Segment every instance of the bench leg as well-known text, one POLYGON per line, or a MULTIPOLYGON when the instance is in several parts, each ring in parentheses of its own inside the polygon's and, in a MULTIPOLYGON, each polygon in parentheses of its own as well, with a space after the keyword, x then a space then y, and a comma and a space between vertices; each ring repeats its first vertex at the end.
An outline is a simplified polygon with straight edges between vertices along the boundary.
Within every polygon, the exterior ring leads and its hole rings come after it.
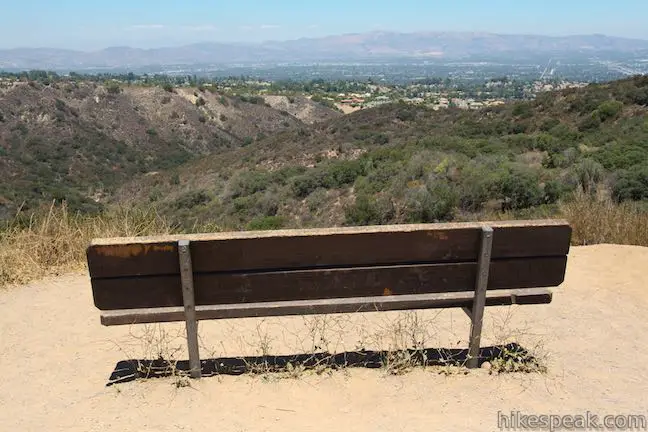
POLYGON ((189 360, 191 378, 201 378, 201 365, 199 353, 198 336, 198 323, 196 317, 194 289, 192 264, 190 250, 190 242, 186 240, 179 240, 178 246, 182 288, 186 325, 189 360))
POLYGON ((482 231, 480 253, 478 261, 475 294, 472 307, 470 308, 471 328, 469 342, 469 350, 466 365, 469 368, 477 368, 479 365, 479 360, 481 336, 488 283, 491 258, 493 235, 493 229, 490 227, 483 227, 482 231))

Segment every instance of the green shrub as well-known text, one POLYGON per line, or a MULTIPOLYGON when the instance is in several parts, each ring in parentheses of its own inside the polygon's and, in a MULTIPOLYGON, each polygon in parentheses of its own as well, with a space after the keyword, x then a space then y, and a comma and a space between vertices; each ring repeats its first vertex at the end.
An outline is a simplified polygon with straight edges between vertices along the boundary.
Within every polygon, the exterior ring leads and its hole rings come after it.
POLYGON ((174 204, 177 209, 191 209, 200 205, 205 204, 211 200, 207 193, 203 191, 192 191, 184 194, 177 199, 176 199, 174 204))
POLYGON ((412 107, 408 107, 404 106, 398 110, 396 114, 396 118, 404 122, 408 122, 413 121, 416 119, 416 109, 412 107))
POLYGON ((263 97, 255 95, 239 95, 239 100, 246 103, 257 104, 263 104, 265 103, 265 99, 263 97))
POLYGON ((599 163, 592 159, 586 158, 572 168, 572 175, 574 175, 576 183, 585 194, 594 194, 597 190, 598 183, 602 180, 604 173, 604 169, 599 163))
POLYGON ((560 120, 559 120, 555 118, 548 118, 544 120, 543 121, 539 127, 540 130, 546 132, 550 131, 553 128, 559 124, 560 124, 560 120))
POLYGON ((122 90, 121 90, 120 86, 116 83, 110 83, 106 85, 106 91, 110 94, 115 95, 121 93, 122 90))
POLYGON ((247 226, 247 230, 274 230, 279 229, 283 227, 285 222, 284 218, 279 216, 265 216, 265 217, 253 219, 247 226))
POLYGON ((514 106, 512 112, 513 116, 519 117, 523 119, 532 117, 533 113, 532 106, 527 102, 517 102, 514 106))
POLYGON ((325 205, 327 198, 327 190, 323 188, 318 188, 311 193, 306 199, 306 202, 310 212, 313 213, 317 213, 325 209, 325 205))
POLYGON ((570 104, 570 110, 580 113, 582 115, 588 114, 595 110, 599 106, 607 99, 607 94, 603 93, 595 84, 588 86, 588 88, 586 92, 580 94, 576 94, 575 97, 570 104))
POLYGON ((600 117, 603 122, 609 119, 613 119, 617 117, 623 109, 623 105, 621 102, 612 100, 601 103, 598 107, 598 110, 600 117))
POLYGON ((630 101, 638 105, 648 105, 648 87, 643 87, 645 88, 638 88, 633 91, 630 95, 630 101))
POLYGON ((55 104, 56 109, 61 111, 65 111, 67 107, 64 101, 60 100, 61 99, 56 99, 55 104))
POLYGON ((323 173, 316 169, 313 169, 312 171, 294 178, 291 187, 293 194, 298 198, 303 198, 307 196, 317 189, 325 186, 324 177, 323 173))
POLYGON ((501 197, 504 203, 503 206, 505 209, 518 210, 538 205, 544 203, 544 194, 539 184, 538 176, 529 171, 523 170, 513 170, 500 180, 499 186, 501 197))
POLYGON ((551 180, 546 182, 543 189, 544 199, 544 204, 552 204, 557 202, 569 189, 566 185, 561 182, 557 180, 551 180))
POLYGON ((612 192, 613 199, 617 202, 621 202, 629 200, 639 201, 638 200, 648 199, 648 166, 642 165, 644 166, 636 166, 629 170, 621 172, 613 185, 612 192))
POLYGON ((207 105, 206 104, 206 102, 204 98, 202 97, 198 97, 195 102, 195 105, 199 107, 207 105))
POLYGON ((604 166, 608 170, 628 169, 636 165, 642 164, 648 162, 648 149, 640 145, 624 143, 614 141, 605 145, 604 147, 593 154, 594 159, 604 166))
POLYGON ((346 207, 345 209, 346 225, 377 225, 387 223, 394 215, 394 209, 393 204, 389 198, 383 198, 379 200, 363 194, 357 196, 354 204, 346 207))
POLYGON ((406 213, 408 222, 413 223, 427 223, 449 221, 454 218, 454 211, 459 202, 459 197, 456 188, 444 181, 437 180, 425 187, 417 189, 411 192, 407 198, 406 207, 406 213))
POLYGON ((481 210, 485 201, 499 197, 498 189, 501 177, 506 175, 506 168, 499 162, 495 159, 482 162, 473 161, 464 167, 461 178, 458 179, 459 205, 462 209, 471 212, 476 212, 481 210))
POLYGON ((306 172, 307 168, 298 164, 297 166, 287 166, 276 171, 272 172, 272 178, 274 182, 282 186, 288 184, 290 180, 306 172))
POLYGON ((352 160, 350 161, 342 161, 330 164, 325 173, 324 185, 329 188, 339 188, 353 183, 357 177, 363 174, 364 170, 361 161, 357 160, 352 160))
POLYGON ((268 172, 259 170, 252 170, 240 174, 231 182, 230 191, 233 198, 255 194, 255 193, 266 190, 272 182, 272 174, 268 172))
POLYGON ((389 137, 385 134, 383 133, 379 133, 373 136, 373 143, 377 145, 384 145, 388 143, 389 143, 389 137))
POLYGON ((582 120, 580 122, 578 126, 579 130, 584 132, 593 130, 599 128, 602 122, 600 114, 598 110, 596 110, 582 120))
POLYGON ((568 141, 573 142, 577 141, 579 137, 579 133, 571 128, 570 126, 564 123, 559 123, 552 128, 549 132, 550 134, 562 142, 568 141))

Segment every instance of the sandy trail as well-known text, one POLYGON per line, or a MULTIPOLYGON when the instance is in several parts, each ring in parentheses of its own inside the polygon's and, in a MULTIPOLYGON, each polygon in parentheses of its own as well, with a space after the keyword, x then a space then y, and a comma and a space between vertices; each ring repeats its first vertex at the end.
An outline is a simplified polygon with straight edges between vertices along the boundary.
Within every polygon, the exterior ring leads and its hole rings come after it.
MULTIPOLYGON (((541 346, 548 355, 549 372, 545 375, 527 374, 490 375, 484 370, 446 376, 434 370, 418 370, 402 376, 389 376, 379 370, 355 369, 320 376, 309 373, 297 379, 264 379, 248 376, 222 376, 202 379, 188 388, 175 388, 172 378, 141 381, 104 387, 117 361, 144 355, 143 342, 134 336, 144 336, 143 326, 103 328, 92 302, 89 282, 85 276, 70 275, 0 292, 0 431, 118 430, 157 431, 197 430, 250 431, 319 431, 343 428, 348 431, 497 430, 497 412, 517 410, 530 414, 579 414, 588 410, 600 414, 648 413, 648 319, 645 312, 648 307, 648 248, 602 245, 571 249, 566 282, 557 290, 552 304, 539 306, 488 308, 484 344, 499 342, 507 333, 525 347, 541 346)), ((360 342, 372 344, 371 335, 383 334, 385 342, 402 314, 376 313, 317 319, 292 318, 252 319, 200 323, 204 355, 259 354, 259 337, 268 343, 273 353, 295 353, 299 346, 308 347, 309 329, 327 322, 329 345, 336 349, 351 349, 360 342)), ((418 312, 419 319, 430 320, 428 347, 465 347, 469 321, 460 310, 418 312)), ((168 325, 163 329, 181 334, 182 326, 168 325)))

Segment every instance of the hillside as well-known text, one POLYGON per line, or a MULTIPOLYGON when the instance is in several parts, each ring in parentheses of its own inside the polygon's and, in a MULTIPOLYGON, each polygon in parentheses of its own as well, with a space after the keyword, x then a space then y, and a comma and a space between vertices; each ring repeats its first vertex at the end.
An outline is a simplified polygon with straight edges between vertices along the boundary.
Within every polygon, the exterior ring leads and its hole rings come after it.
POLYGON ((488 213, 511 212, 515 215, 552 215, 557 201, 575 191, 612 198, 617 201, 648 199, 648 77, 638 78, 541 95, 537 100, 472 111, 453 109, 434 111, 425 107, 400 104, 381 106, 317 124, 276 133, 244 148, 224 151, 130 184, 116 194, 115 202, 142 203, 187 226, 209 222, 225 229, 262 229, 282 227, 441 221, 476 218, 488 213))
POLYGON ((228 97, 202 89, 187 88, 165 89, 154 87, 119 86, 115 84, 99 85, 88 82, 59 82, 46 84, 32 82, 18 82, 0 89, 0 219, 5 218, 21 206, 26 209, 54 199, 67 200, 74 209, 90 210, 98 207, 100 201, 123 182, 139 175, 173 167, 198 157, 249 144, 258 139, 278 131, 301 128, 304 124, 300 119, 308 122, 340 115, 334 111, 305 99, 296 101, 293 111, 275 109, 257 98, 228 97))

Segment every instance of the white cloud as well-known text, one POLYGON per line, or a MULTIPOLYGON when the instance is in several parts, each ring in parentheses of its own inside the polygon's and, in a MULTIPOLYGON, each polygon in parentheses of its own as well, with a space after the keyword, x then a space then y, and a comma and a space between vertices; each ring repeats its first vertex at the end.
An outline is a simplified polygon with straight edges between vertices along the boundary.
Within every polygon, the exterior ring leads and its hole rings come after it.
POLYGON ((259 25, 242 25, 237 28, 241 31, 247 32, 254 31, 265 31, 276 30, 281 28, 282 27, 278 25, 268 24, 263 24, 259 25))
POLYGON ((216 26, 212 25, 197 25, 193 26, 186 26, 180 27, 184 30, 198 32, 208 32, 217 31, 218 29, 216 26))
POLYGON ((165 28, 165 25, 159 24, 137 24, 139 25, 134 25, 130 26, 131 29, 140 30, 154 30, 161 29, 165 28))

